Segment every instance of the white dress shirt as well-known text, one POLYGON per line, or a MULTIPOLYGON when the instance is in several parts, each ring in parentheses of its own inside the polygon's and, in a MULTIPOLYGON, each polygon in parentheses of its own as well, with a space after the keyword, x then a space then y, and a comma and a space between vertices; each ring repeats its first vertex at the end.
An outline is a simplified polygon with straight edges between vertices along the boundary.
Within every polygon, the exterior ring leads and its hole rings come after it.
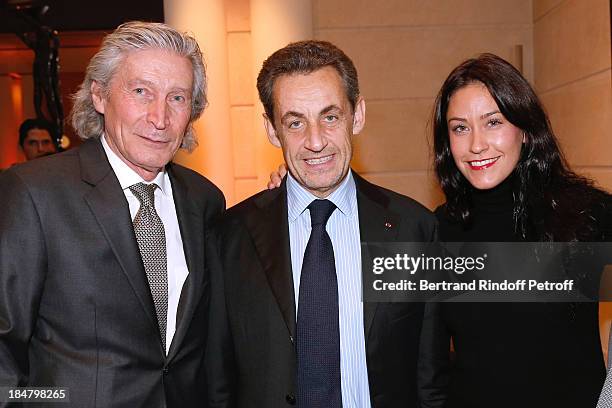
POLYGON ((159 188, 155 189, 154 198, 156 211, 163 223, 165 232, 167 255, 168 293, 168 303, 166 337, 166 353, 168 352, 176 329, 176 318, 178 306, 183 286, 189 273, 186 262, 173 196, 171 183, 168 174, 163 169, 150 183, 144 180, 111 150, 104 136, 102 136, 102 145, 111 166, 127 199, 132 221, 140 207, 140 203, 128 187, 141 182, 147 184, 155 183, 159 188))
MULTIPOLYGON (((334 203, 337 208, 330 217, 326 225, 326 229, 333 245, 338 288, 340 347, 340 359, 342 402, 343 408, 371 408, 366 358, 364 320, 361 286, 361 248, 358 211, 355 181, 350 171, 346 178, 337 189, 326 198, 334 203)), ((291 259, 295 298, 295 304, 298 305, 299 293, 299 285, 304 254, 311 231, 310 211, 306 208, 317 197, 306 190, 288 173, 287 184, 287 196, 291 259)))

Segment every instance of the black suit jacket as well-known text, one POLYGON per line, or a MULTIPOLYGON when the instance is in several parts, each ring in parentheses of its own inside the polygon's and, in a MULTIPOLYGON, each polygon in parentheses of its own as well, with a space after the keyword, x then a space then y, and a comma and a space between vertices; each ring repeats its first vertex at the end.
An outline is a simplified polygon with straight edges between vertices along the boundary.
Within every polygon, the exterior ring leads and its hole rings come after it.
POLYGON ((195 172, 174 164, 168 167, 189 274, 182 292, 176 331, 167 357, 163 349, 152 299, 133 230, 127 200, 98 140, 89 140, 76 149, 11 168, 0 175, 0 334, 0 386, 49 386, 69 388, 71 407, 181 407, 200 406, 206 399, 202 363, 207 333, 209 298, 209 278, 205 269, 204 235, 209 223, 225 209, 223 195, 213 184, 195 172))
MULTIPOLYGON (((217 230, 218 258, 211 257, 213 276, 213 301, 217 312, 225 309, 225 314, 215 313, 211 318, 209 363, 211 391, 211 407, 287 407, 295 404, 295 392, 296 356, 294 347, 295 329, 295 303, 291 269, 286 186, 284 182, 280 189, 263 192, 230 209, 223 218, 217 230)), ((375 408, 394 407, 411 408, 417 405, 416 385, 418 348, 423 317, 423 303, 364 303, 364 322, 368 373, 372 403, 375 408)), ((437 222, 429 211, 413 200, 372 184, 353 173, 356 181, 361 240, 373 242, 411 241, 423 242, 435 240, 437 222)))

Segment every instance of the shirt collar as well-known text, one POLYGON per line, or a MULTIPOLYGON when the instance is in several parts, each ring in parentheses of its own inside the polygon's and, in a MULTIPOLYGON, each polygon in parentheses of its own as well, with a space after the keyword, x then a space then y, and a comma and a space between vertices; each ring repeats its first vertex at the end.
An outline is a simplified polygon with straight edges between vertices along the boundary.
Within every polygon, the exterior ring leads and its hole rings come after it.
MULTIPOLYGON (((306 209, 310 203, 318 198, 303 187, 288 172, 287 177, 287 190, 288 218, 289 222, 295 221, 306 209)), ((355 210, 357 205, 356 192, 356 187, 350 168, 348 174, 339 186, 326 198, 334 203, 341 213, 348 217, 352 215, 355 210)))
POLYGON ((109 146, 104 134, 101 138, 101 142, 109 162, 121 186, 122 190, 126 190, 133 185, 141 182, 147 184, 155 183, 164 195, 170 195, 171 193, 169 187, 170 182, 166 171, 163 168, 152 181, 146 181, 125 163, 109 146))

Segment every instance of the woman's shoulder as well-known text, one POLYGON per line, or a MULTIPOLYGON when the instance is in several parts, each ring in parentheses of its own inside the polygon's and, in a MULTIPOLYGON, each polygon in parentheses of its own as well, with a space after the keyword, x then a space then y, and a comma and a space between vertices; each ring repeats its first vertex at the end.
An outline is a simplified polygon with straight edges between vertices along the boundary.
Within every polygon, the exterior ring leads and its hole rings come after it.
POLYGON ((596 229, 600 236, 600 240, 605 241, 612 241, 612 195, 606 191, 598 190, 597 195, 597 199, 592 201, 590 209, 590 215, 596 225, 596 229))
POLYGON ((446 212, 446 203, 443 203, 441 204, 434 209, 436 210, 433 211, 436 217, 437 217, 439 221, 441 217, 445 216, 446 212))
POLYGON ((570 227, 574 229, 576 233, 576 238, 581 241, 612 241, 612 195, 606 191, 591 185, 573 185, 564 189, 559 196, 559 200, 556 223, 560 224, 564 224, 566 228, 570 227))
POLYGON ((433 212, 436 218, 441 229, 457 229, 463 230, 465 226, 463 222, 455 217, 449 212, 447 204, 444 203, 435 208, 433 212))

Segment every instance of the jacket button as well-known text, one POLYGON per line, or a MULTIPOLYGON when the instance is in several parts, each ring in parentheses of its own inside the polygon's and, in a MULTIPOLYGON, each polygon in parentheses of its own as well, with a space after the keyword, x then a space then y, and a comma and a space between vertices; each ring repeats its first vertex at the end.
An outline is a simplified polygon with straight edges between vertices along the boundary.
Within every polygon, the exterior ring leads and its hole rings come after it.
POLYGON ((296 400, 294 395, 292 394, 287 394, 286 397, 286 402, 291 405, 295 405, 296 404, 296 400))
POLYGON ((164 375, 167 375, 169 373, 169 369, 166 367, 164 367, 163 370, 162 369, 164 375))

